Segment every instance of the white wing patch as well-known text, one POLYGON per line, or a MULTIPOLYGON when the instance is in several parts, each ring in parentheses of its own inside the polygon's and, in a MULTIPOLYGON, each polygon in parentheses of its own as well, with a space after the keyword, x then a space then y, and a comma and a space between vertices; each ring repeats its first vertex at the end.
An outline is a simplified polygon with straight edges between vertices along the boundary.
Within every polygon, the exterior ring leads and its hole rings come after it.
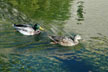
POLYGON ((21 33, 25 35, 33 35, 34 33, 34 29, 33 29, 29 27, 24 28, 26 27, 17 27, 16 29, 21 33))

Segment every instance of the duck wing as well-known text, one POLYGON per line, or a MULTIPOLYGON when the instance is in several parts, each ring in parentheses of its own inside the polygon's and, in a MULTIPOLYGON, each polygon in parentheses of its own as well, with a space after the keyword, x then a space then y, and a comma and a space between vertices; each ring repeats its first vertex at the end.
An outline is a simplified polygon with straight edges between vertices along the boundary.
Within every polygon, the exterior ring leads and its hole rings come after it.
POLYGON ((30 25, 26 24, 19 24, 17 25, 15 24, 12 26, 17 27, 32 27, 30 25))
POLYGON ((32 27, 30 25, 24 24, 17 24, 19 25, 14 24, 13 26, 16 30, 20 31, 18 30, 29 31, 33 30, 34 31, 32 27))
POLYGON ((70 40, 74 41, 75 37, 71 37, 71 36, 67 38, 72 39, 70 40))
POLYGON ((62 36, 49 36, 50 39, 54 41, 57 41, 58 42, 63 40, 65 38, 62 36))
POLYGON ((29 35, 33 34, 34 30, 30 25, 21 24, 15 25, 17 24, 14 24, 14 28, 21 33, 25 35, 29 35))

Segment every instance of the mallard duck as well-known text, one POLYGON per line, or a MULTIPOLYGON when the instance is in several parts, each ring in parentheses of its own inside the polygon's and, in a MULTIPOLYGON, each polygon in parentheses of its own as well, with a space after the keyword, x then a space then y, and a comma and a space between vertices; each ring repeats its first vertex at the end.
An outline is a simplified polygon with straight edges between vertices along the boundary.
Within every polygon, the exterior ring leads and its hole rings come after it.
POLYGON ((63 46, 73 46, 79 44, 79 40, 81 40, 82 39, 80 35, 77 35, 72 38, 73 37, 60 36, 53 36, 49 35, 49 37, 53 42, 50 43, 53 44, 59 44, 63 46))
POLYGON ((14 24, 13 27, 22 34, 25 35, 33 35, 38 34, 42 31, 39 30, 45 30, 38 24, 36 24, 32 27, 31 25, 25 24, 16 24, 18 25, 14 24))

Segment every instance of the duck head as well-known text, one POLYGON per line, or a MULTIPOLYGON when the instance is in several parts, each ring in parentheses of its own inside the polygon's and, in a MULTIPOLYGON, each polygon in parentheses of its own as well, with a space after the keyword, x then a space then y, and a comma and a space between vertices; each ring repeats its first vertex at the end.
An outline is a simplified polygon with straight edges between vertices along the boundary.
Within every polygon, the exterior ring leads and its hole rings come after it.
POLYGON ((35 29, 33 30, 40 30, 38 29, 43 30, 45 29, 43 28, 39 25, 39 24, 35 24, 33 28, 35 29))
POLYGON ((82 39, 80 35, 76 35, 75 38, 75 40, 81 40, 82 39))

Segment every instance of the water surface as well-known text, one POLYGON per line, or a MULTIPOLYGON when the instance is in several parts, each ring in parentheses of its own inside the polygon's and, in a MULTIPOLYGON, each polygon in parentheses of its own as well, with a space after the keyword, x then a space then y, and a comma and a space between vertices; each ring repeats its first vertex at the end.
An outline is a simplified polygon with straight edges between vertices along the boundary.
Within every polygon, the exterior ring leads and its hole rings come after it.
POLYGON ((84 72, 107 72, 108 70, 108 35, 107 28, 108 30, 107 21, 107 16, 108 18, 107 11, 108 1, 106 0, 72 0, 74 1, 67 0, 61 1, 63 0, 57 0, 51 1, 47 0, 44 2, 36 0, 35 4, 36 8, 34 6, 31 10, 30 8, 29 3, 25 2, 22 0, 22 3, 20 3, 20 0, 18 4, 16 0, 14 1, 7 2, 4 0, 5 1, 0 1, 0 71, 3 72, 32 72, 84 72), (72 36, 78 34, 80 34, 84 40, 84 41, 79 42, 81 43, 76 46, 70 47, 65 47, 58 45, 51 45, 49 40, 47 36, 50 34, 55 35, 61 35, 72 36), (25 36, 15 31, 15 30, 12 26, 13 23, 20 24, 28 24, 33 25, 38 22, 41 26, 45 28, 45 31, 40 34, 41 35, 29 36, 25 36), (27 8, 24 4, 28 6, 28 9, 27 8))

